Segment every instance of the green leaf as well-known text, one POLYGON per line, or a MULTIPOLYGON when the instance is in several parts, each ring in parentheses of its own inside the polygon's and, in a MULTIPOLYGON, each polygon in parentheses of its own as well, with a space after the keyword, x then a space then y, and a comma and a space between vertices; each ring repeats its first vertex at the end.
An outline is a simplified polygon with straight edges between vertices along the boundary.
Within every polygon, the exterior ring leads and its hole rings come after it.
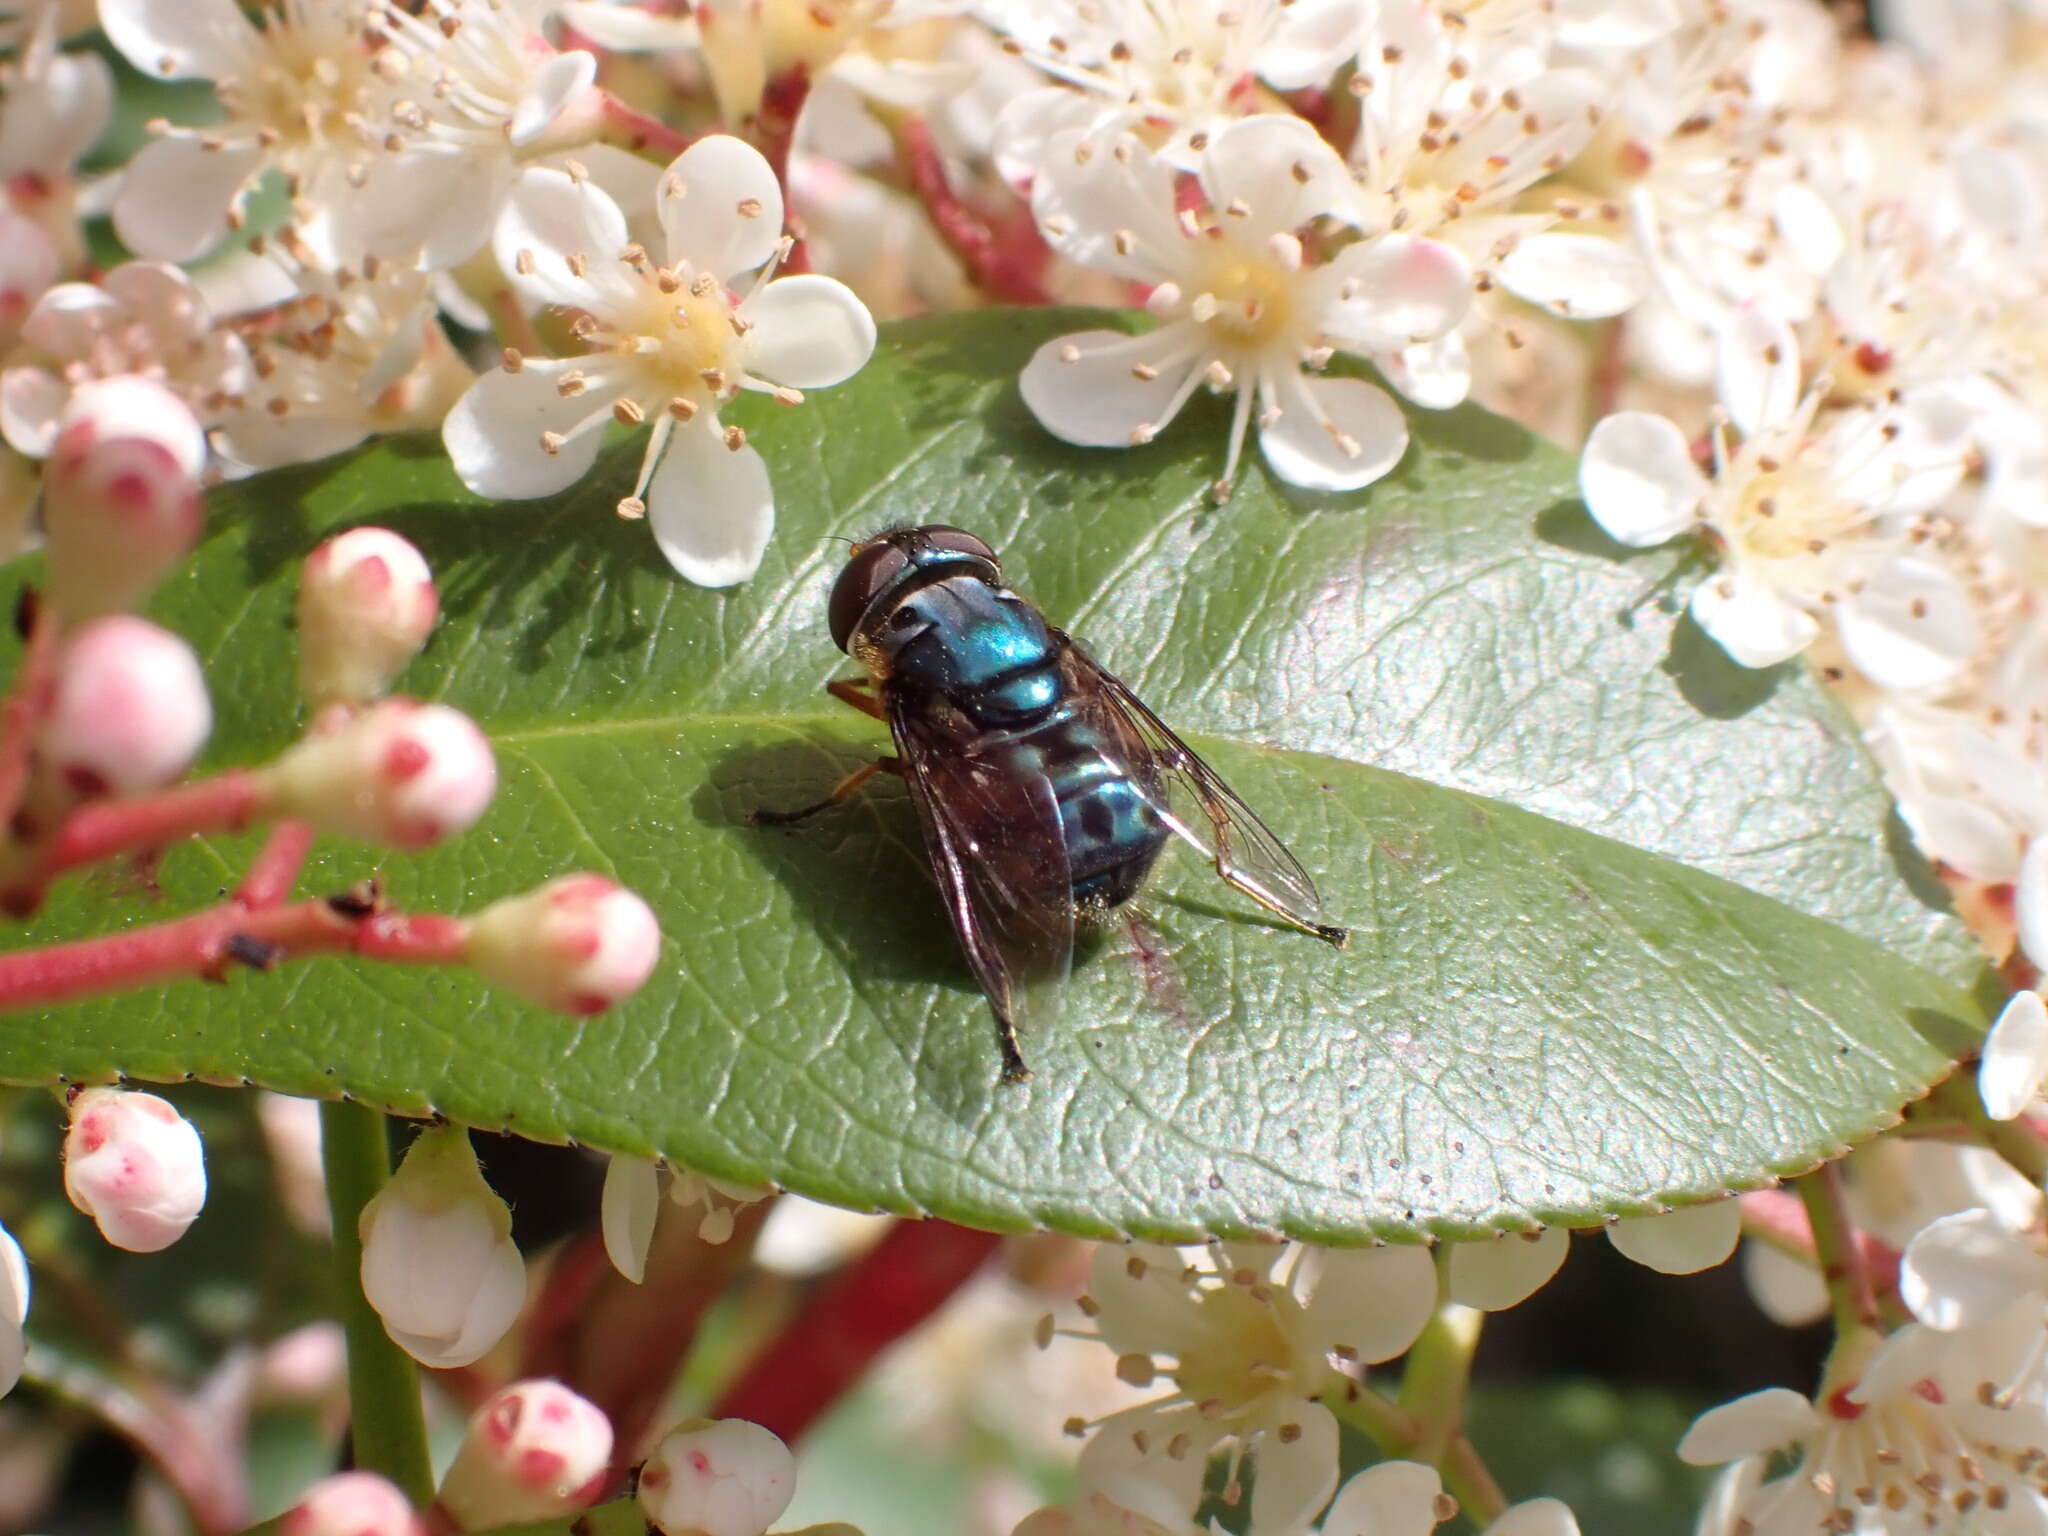
MULTIPOLYGON (((589 483, 552 502, 487 506, 459 489, 432 439, 399 440, 222 490, 207 543, 156 613, 198 645, 219 694, 218 763, 272 754, 298 730, 287 622, 298 559, 329 529, 376 520, 415 538, 440 573, 447 621, 405 682, 481 717, 500 749, 501 796, 476 832, 417 859, 327 845, 303 885, 333 891, 377 870, 401 907, 466 908, 576 866, 611 870, 655 904, 668 947, 642 997, 580 1025, 490 995, 468 975, 323 961, 0 1022, 0 1080, 200 1074, 643 1154, 827 1199, 985 1224, 1170 1238, 1274 1231, 1334 1242, 1596 1218, 1698 1199, 1803 1168, 1890 1123, 1984 1027, 1966 938, 1901 875, 1884 797, 1850 727, 1800 668, 1744 675, 1671 614, 1672 551, 1630 555, 1602 542, 1575 502, 1568 457, 1473 409, 1416 420, 1417 444, 1395 476, 1355 498, 1302 496, 1251 470, 1228 506, 1209 504, 1227 412, 1205 399, 1147 449, 1086 453, 1049 440, 1018 403, 1013 376, 1038 343, 1099 315, 986 312, 890 327, 870 369, 792 412, 749 400, 736 413, 774 468, 781 525, 759 577, 727 593, 672 582, 643 528, 613 518, 639 444, 613 448, 589 483), (1120 926, 1078 960, 1063 1026, 1023 1043, 1037 1080, 999 1085, 991 1028, 923 866, 912 811, 893 782, 795 829, 749 827, 750 808, 802 804, 886 744, 881 729, 818 692, 848 665, 826 637, 823 603, 850 534, 940 518, 975 529, 1007 556, 1006 574, 1191 737, 1300 856, 1355 939, 1342 954, 1272 923, 1190 856, 1171 857, 1144 899, 1153 932, 1142 953, 1120 926)), ((247 841, 174 850, 160 871, 164 914, 215 900, 247 856, 247 841)), ((134 889, 86 880, 59 893, 32 936, 92 933, 136 918, 134 889)))

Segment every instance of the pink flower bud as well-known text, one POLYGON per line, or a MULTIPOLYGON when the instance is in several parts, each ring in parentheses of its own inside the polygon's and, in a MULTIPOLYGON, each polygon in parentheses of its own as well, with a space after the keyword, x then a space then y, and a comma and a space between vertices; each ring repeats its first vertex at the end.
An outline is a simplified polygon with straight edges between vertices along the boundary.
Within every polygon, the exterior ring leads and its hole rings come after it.
POLYGON ((463 1530, 550 1520, 591 1504, 603 1488, 613 1443, 612 1429, 603 1411, 556 1381, 532 1380, 512 1384, 490 1397, 471 1419, 464 1441, 441 1486, 437 1502, 463 1530))
POLYGON ((669 1536, 700 1533, 704 1536, 762 1536, 792 1501, 795 1477, 795 1459, 776 1435, 761 1426, 742 1419, 688 1421, 663 1438, 641 1470, 637 1498, 648 1521, 669 1536))
POLYGON ((279 1536, 424 1536, 425 1526, 398 1488, 378 1474, 353 1470, 331 1476, 315 1484, 297 1504, 278 1519, 279 1536))
POLYGON ((207 1194, 203 1152, 196 1130, 166 1100, 151 1094, 110 1087, 81 1089, 70 1101, 71 1121, 64 1145, 64 1183, 72 1204, 95 1220, 108 1243, 134 1252, 155 1252, 178 1240, 200 1212, 207 1194))
POLYGON ((204 523, 198 477, 206 455, 203 431, 187 406, 162 386, 140 376, 123 376, 83 385, 74 392, 43 476, 43 502, 48 554, 48 598, 69 623, 134 608, 196 544, 204 523))
POLYGON ((365 841, 408 849, 424 848, 474 824, 488 805, 496 786, 495 762, 487 739, 468 717, 450 707, 391 697, 326 731, 317 730, 274 762, 266 772, 276 810, 365 841))
POLYGON ((645 982, 659 954, 660 933, 652 912, 636 894, 597 874, 575 874, 551 881, 529 892, 494 903, 473 919, 465 957, 485 979, 551 1009, 575 1015, 594 1015, 631 994, 645 982))
POLYGON ((4 1227, 0 1227, 0 1396, 5 1396, 17 1384, 25 1362, 26 1344, 24 1329, 30 1294, 28 1269, 21 1248, 4 1227))
POLYGON ((438 613, 438 600, 429 568, 417 549, 400 536, 382 528, 361 527, 324 542, 308 558, 303 568, 297 606, 302 680, 307 697, 316 710, 332 702, 364 703, 380 695, 423 645, 438 613))
POLYGON ((483 1179, 464 1128, 442 1127, 421 1132, 389 1183, 363 1207, 359 1222, 362 1291, 394 1341, 421 1362, 439 1369, 470 1364, 500 1340, 526 1299, 522 1257, 510 1238, 510 1210, 483 1179))
POLYGON ((59 664, 53 706, 37 743, 41 760, 73 794, 84 797, 141 792, 166 785, 182 775, 207 739, 212 721, 210 703, 195 653, 182 639, 144 620, 119 614, 95 620, 68 636, 59 664))

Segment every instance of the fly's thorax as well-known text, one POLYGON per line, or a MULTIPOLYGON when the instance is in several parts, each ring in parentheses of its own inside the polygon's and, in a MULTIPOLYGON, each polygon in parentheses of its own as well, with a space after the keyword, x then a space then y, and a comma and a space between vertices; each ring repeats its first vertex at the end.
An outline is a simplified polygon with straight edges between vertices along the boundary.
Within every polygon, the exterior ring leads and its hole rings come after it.
POLYGON ((1058 701, 1059 684, 1054 669, 1059 649, 1053 631, 1036 609, 1021 597, 974 574, 963 573, 926 580, 877 605, 863 623, 855 655, 885 678, 948 696, 965 709, 983 701, 1000 709, 1043 709, 1058 701))

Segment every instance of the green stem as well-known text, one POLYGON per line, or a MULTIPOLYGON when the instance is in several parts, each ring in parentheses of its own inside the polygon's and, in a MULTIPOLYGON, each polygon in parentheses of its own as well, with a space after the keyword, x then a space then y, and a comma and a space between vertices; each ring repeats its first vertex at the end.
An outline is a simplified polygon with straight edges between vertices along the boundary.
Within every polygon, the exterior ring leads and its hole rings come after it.
POLYGON ((321 1105, 322 1148, 333 1231, 334 1264, 347 1338, 353 1460, 357 1468, 382 1473, 400 1488, 417 1508, 426 1509, 435 1494, 416 1364, 389 1336, 361 1290, 360 1211, 389 1178, 390 1164, 384 1116, 355 1102, 326 1102, 321 1105))
MULTIPOLYGON (((1426 1460, 1427 1427, 1396 1402, 1343 1374, 1334 1372, 1321 1398, 1339 1420, 1366 1435, 1387 1458, 1426 1460)), ((1508 1510, 1508 1500, 1467 1436, 1454 1428, 1435 1464, 1446 1489, 1476 1529, 1484 1529, 1508 1510)))
POLYGON ((1877 1316, 1869 1275, 1846 1208, 1839 1164, 1831 1162, 1797 1182, 1813 1234, 1815 1252, 1830 1300, 1838 1336, 1846 1336, 1857 1329, 1874 1326, 1877 1316))
POLYGON ((1451 1301, 1441 1305, 1407 1354, 1398 1402, 1416 1425, 1419 1438, 1414 1448, 1415 1459, 1441 1466, 1452 1443, 1462 1433, 1464 1404, 1473 1359, 1483 1326, 1484 1313, 1451 1301))

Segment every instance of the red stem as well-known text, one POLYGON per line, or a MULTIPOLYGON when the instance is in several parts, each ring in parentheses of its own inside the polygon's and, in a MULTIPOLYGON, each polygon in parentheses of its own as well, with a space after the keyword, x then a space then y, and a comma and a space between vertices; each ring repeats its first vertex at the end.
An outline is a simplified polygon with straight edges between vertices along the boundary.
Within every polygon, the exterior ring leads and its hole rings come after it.
POLYGON ((132 798, 91 802, 70 813, 51 842, 43 862, 44 877, 127 853, 157 849, 189 836, 238 831, 263 814, 269 797, 258 775, 237 767, 215 777, 132 798))
POLYGON ((791 1443, 860 1377, 877 1355, 932 1314, 979 1269, 1003 1239, 938 1220, 898 1221, 874 1248, 844 1269, 751 1363, 718 1403, 714 1416, 752 1419, 791 1443))
POLYGON ((266 970, 283 959, 346 950, 374 959, 431 964, 461 961, 469 928, 458 918, 373 911, 358 915, 330 901, 316 900, 256 912, 230 902, 178 920, 72 943, 0 955, 0 1010, 49 1005, 182 977, 222 980, 231 959, 266 970))
POLYGON ((47 604, 29 597, 32 606, 23 660, 14 685, 0 709, 0 827, 11 821, 27 786, 33 736, 50 706, 55 669, 55 653, 58 625, 47 604))
POLYGON ((1010 219, 1000 231, 985 217, 967 206, 955 193, 947 180, 944 164, 925 119, 919 114, 910 114, 901 123, 898 142, 900 163, 939 234, 962 264, 970 281, 987 296, 1000 302, 1041 305, 1053 302, 1040 280, 1050 254, 1028 217, 1010 219))
POLYGON ((624 101, 607 90, 601 93, 599 116, 600 140, 636 154, 651 147, 670 160, 680 153, 691 143, 689 137, 650 114, 624 101))
POLYGON ((785 217, 794 238, 779 267, 786 274, 798 274, 810 271, 807 252, 789 178, 789 163, 797 124, 808 97, 811 81, 808 67, 801 62, 765 84, 755 123, 755 138, 784 193, 785 217))
POLYGON ((273 827, 265 844, 246 872, 233 897, 246 910, 261 910, 281 905, 290 894, 315 837, 315 829, 308 823, 295 819, 284 819, 273 827))

